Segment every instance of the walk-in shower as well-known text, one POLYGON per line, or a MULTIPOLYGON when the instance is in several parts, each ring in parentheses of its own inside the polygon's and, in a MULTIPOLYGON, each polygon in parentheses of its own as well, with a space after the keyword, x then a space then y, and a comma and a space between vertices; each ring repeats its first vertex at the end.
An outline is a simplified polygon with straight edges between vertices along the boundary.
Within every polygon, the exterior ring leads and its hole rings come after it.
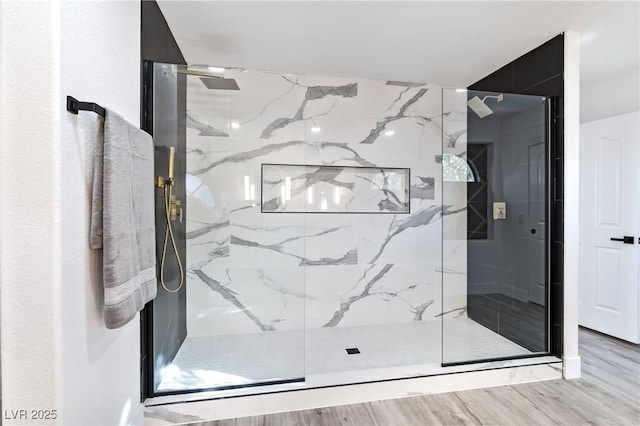
MULTIPOLYGON (((226 83, 217 89, 183 66, 147 62, 148 110, 152 113, 154 138, 158 146, 175 146, 178 211, 174 230, 185 269, 185 284, 177 294, 161 294, 148 315, 149 397, 206 390, 210 398, 406 378, 483 369, 527 362, 525 358, 548 355, 548 190, 549 100, 542 97, 454 90, 426 84, 226 69, 213 83, 226 83), (477 101, 493 98, 490 114, 475 114, 477 101)), ((166 170, 166 149, 157 149, 156 164, 166 170)), ((178 268, 169 264, 165 279, 178 279, 178 268)))

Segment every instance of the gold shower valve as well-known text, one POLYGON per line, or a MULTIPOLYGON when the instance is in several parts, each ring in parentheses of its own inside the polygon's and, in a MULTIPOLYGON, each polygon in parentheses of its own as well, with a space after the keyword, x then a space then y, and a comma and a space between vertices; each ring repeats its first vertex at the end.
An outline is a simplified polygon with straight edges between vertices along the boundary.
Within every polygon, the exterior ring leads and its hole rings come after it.
POLYGON ((170 220, 173 221, 177 220, 179 215, 179 210, 183 210, 180 208, 181 204, 181 200, 177 199, 175 195, 171 195, 170 200, 170 220))

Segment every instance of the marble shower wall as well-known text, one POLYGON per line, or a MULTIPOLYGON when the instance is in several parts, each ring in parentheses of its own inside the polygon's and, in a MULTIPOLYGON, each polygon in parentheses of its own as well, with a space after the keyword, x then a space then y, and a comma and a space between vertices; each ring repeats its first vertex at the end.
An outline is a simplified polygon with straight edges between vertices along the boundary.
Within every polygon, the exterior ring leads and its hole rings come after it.
MULTIPOLYGON (((467 182, 473 175, 467 162, 467 92, 459 92, 454 89, 442 89, 443 126, 442 155, 438 160, 442 163, 443 170, 442 177, 442 204, 450 209, 442 216, 442 249, 443 253, 442 272, 442 309, 444 318, 454 318, 466 316, 466 303, 461 303, 461 298, 467 298, 467 251, 468 251, 466 210, 467 206, 467 182)), ((444 352, 450 352, 451 341, 455 341, 455 325, 444 333, 442 343, 444 352)))
MULTIPOLYGON (((459 202, 442 205, 442 88, 434 86, 372 80, 231 70, 224 75, 237 81, 240 91, 208 90, 198 77, 188 77, 187 181, 187 323, 190 336, 320 328, 435 320, 441 319, 442 217, 457 217, 460 226, 466 226, 466 192, 459 202), (376 168, 410 169, 408 206, 397 176, 392 178, 376 168), (262 173, 263 164, 341 167, 310 167, 278 168, 279 173, 262 173), (306 213, 287 213, 287 189, 298 199, 292 210, 306 213), (263 189, 271 204, 260 207, 263 189), (323 205, 330 211, 346 211, 350 213, 325 213, 323 205)), ((456 310, 445 315, 459 316, 465 310, 466 292, 446 302, 456 310)), ((445 139, 459 141, 456 149, 465 150, 465 140, 458 125, 445 139)), ((463 267, 467 259, 454 250, 448 255, 461 257, 460 262, 448 262, 463 267)), ((454 272, 466 275, 465 268, 454 272)))

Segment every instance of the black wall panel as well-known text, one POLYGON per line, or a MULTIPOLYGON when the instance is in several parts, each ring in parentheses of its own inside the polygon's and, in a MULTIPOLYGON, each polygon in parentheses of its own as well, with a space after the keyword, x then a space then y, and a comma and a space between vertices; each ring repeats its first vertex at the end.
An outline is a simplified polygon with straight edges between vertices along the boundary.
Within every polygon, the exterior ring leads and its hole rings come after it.
MULTIPOLYGON (((563 214, 564 178, 563 174, 564 136, 563 98, 564 88, 564 35, 561 34, 468 87, 472 90, 476 90, 546 96, 554 98, 551 117, 552 123, 550 147, 552 161, 550 165, 553 193, 549 194, 552 205, 550 250, 550 299, 549 303, 550 317, 550 335, 551 345, 549 349, 552 354, 560 357, 562 353, 563 284, 563 214)), ((474 310, 474 306, 469 306, 470 311, 474 310)))
POLYGON ((160 9, 155 0, 143 0, 141 6, 141 55, 143 60, 166 63, 186 64, 185 60, 179 47, 160 9))

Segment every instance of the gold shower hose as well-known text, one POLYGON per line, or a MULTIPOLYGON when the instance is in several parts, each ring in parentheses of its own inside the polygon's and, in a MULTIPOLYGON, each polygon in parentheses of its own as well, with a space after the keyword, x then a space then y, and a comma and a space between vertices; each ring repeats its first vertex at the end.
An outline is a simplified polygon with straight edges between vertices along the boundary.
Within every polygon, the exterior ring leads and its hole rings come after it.
POLYGON ((170 214, 170 206, 172 191, 172 183, 170 182, 164 185, 164 199, 166 218, 166 225, 160 269, 160 281, 163 288, 170 293, 177 293, 183 287, 184 281, 184 270, 177 247, 171 223, 170 214), (168 241, 170 238, 178 265, 180 273, 179 285, 174 289, 168 288, 164 280, 164 270, 168 241))

